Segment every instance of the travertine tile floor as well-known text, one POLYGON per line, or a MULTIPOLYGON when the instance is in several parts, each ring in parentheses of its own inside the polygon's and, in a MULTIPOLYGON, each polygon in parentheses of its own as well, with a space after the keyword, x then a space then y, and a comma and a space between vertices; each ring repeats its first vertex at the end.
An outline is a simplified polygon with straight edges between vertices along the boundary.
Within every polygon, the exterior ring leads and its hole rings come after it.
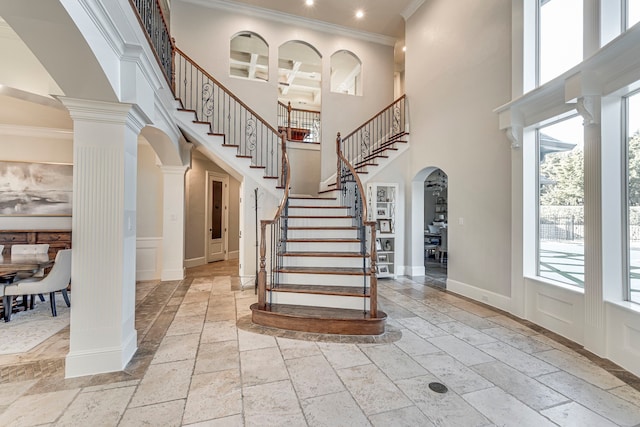
MULTIPOLYGON (((220 263, 189 271, 189 278, 180 282, 138 284, 137 327, 139 334, 139 351, 124 372, 65 380, 58 362, 50 362, 64 357, 64 352, 49 342, 35 355, 0 360, 3 383, 0 392, 0 425, 125 426, 368 426, 552 426, 637 426, 640 422, 640 380, 606 361, 599 361, 570 342, 559 339, 541 329, 429 285, 431 279, 380 281, 380 304, 389 315, 389 334, 375 340, 345 338, 333 343, 328 337, 298 334, 257 333, 248 323, 249 306, 255 299, 252 283, 243 291, 238 278, 232 277, 238 264, 220 263), (434 393, 427 385, 435 381, 444 383, 450 390, 444 394, 434 393), (36 362, 45 360, 44 365, 59 367, 38 370, 36 362)), ((64 343, 66 330, 57 339, 64 343)))

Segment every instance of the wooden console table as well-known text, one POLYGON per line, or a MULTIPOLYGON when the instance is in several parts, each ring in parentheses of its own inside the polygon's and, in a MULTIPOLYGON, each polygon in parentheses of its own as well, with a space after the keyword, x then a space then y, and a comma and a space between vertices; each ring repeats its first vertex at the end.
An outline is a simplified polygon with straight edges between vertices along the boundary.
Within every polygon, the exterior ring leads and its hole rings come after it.
POLYGON ((71 249, 71 230, 0 230, 0 245, 4 245, 4 253, 9 254, 12 244, 49 244, 49 258, 54 259, 58 251, 62 249, 71 249))

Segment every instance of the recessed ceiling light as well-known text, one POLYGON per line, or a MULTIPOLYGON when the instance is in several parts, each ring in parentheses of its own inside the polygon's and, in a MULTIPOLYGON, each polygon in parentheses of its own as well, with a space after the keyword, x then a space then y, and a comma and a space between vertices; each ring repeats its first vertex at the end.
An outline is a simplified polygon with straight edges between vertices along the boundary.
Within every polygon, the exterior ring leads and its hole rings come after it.
POLYGON ((361 10, 357 10, 355 16, 359 19, 363 18, 364 14, 365 13, 361 10))
POLYGON ((308 6, 312 6, 314 4, 314 0, 306 0, 305 3, 308 6))

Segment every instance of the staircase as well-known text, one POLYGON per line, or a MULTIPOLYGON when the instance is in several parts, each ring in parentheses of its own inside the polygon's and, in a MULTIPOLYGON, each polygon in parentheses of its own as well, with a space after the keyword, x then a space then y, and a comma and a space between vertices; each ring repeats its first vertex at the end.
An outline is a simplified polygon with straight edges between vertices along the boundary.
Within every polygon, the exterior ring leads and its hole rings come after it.
POLYGON ((342 205, 336 197, 290 197, 287 212, 280 224, 286 224, 282 241, 277 247, 277 258, 282 260, 271 269, 272 279, 266 283, 266 300, 262 309, 259 303, 252 305, 253 322, 261 325, 308 332, 356 335, 377 335, 383 333, 386 315, 382 312, 372 313, 372 307, 376 305, 371 285, 372 280, 370 253, 365 250, 360 234, 363 229, 354 224, 355 218, 349 206, 342 205))

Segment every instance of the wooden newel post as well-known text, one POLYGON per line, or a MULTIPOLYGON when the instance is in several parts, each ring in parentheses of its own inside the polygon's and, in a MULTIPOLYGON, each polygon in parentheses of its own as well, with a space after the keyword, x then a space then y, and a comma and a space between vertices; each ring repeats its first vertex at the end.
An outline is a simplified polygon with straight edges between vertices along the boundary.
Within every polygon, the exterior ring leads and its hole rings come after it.
POLYGON ((290 100, 288 103, 287 110, 287 139, 290 140, 291 140, 291 116, 292 108, 290 100))
POLYGON ((341 155, 340 157, 341 151, 341 136, 340 132, 337 133, 336 144, 337 163, 336 182, 336 189, 341 189, 341 184, 340 186, 341 178, 341 155))
POLYGON ((260 253, 260 264, 258 276, 258 309, 265 309, 266 305, 266 226, 269 221, 262 220, 261 223, 260 253))
POLYGON ((377 258, 376 241, 376 233, 375 222, 367 222, 365 225, 370 227, 371 231, 371 260, 370 264, 371 268, 370 273, 370 316, 373 318, 377 317, 377 286, 376 263, 377 258))

